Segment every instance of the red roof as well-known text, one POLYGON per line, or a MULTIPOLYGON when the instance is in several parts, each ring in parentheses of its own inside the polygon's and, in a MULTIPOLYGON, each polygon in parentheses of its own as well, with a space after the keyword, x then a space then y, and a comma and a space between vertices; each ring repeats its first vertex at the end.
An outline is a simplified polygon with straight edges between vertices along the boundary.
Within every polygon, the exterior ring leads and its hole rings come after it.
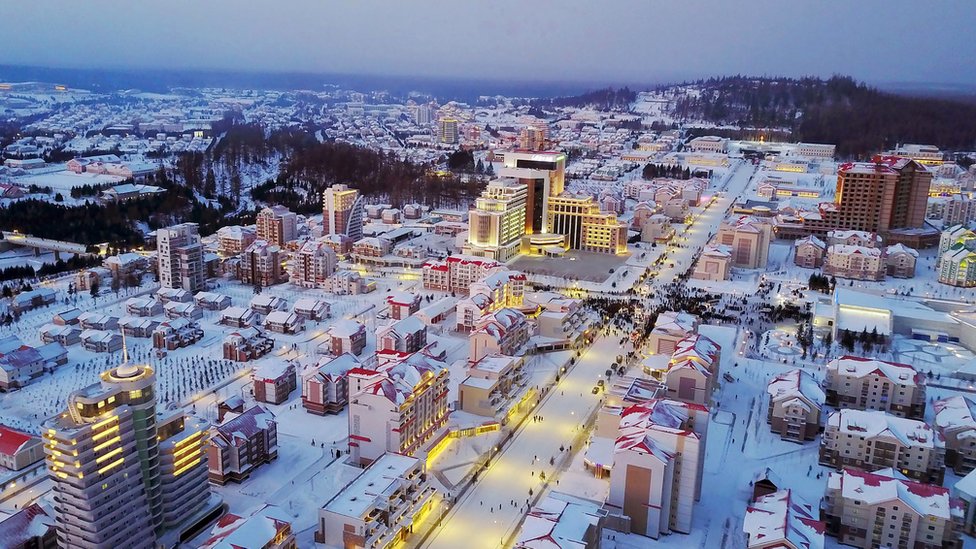
POLYGON ((9 455, 13 455, 17 453, 25 443, 29 442, 33 437, 25 433, 20 432, 4 426, 0 426, 0 454, 9 455))

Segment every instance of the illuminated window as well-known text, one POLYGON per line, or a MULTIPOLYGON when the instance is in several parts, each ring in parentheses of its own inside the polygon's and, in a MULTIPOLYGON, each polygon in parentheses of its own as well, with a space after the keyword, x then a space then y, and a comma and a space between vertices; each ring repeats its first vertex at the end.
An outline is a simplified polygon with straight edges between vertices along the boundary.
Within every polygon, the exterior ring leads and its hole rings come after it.
POLYGON ((137 389, 129 392, 129 397, 132 399, 137 399, 141 397, 142 395, 142 391, 141 389, 137 389))
POLYGON ((99 408, 103 408, 105 405, 105 401, 100 401, 97 403, 97 407, 99 408))

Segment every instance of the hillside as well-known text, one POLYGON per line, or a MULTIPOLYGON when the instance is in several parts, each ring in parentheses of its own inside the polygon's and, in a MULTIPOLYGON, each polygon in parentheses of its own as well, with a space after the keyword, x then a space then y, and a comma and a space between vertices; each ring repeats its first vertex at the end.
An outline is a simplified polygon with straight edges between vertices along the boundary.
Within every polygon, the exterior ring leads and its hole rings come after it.
POLYGON ((901 143, 918 143, 933 144, 948 150, 973 150, 976 146, 976 103, 951 99, 900 95, 881 91, 847 77, 836 76, 826 80, 815 78, 758 78, 735 76, 702 80, 658 89, 675 93, 670 115, 679 120, 700 120, 722 125, 758 128, 782 128, 791 132, 791 139, 801 141, 835 143, 840 157, 862 157, 901 143))

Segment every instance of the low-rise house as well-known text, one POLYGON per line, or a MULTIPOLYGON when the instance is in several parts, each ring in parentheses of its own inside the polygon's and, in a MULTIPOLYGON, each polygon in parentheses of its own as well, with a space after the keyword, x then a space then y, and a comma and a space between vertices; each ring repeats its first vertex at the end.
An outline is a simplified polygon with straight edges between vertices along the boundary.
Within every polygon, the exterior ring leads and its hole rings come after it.
POLYGON ((951 467, 957 475, 963 476, 968 474, 976 468, 976 407, 976 403, 967 396, 955 395, 934 402, 933 406, 935 413, 935 425, 945 441, 946 449, 945 463, 947 467, 951 467))
POLYGON ((746 549, 823 549, 826 526, 819 518, 821 510, 805 501, 788 488, 756 499, 752 504, 747 507, 743 525, 743 530, 747 537, 746 549))
POLYGON ((154 297, 133 297, 126 301, 125 306, 127 314, 132 316, 147 317, 158 315, 163 312, 163 303, 154 297))
POLYGON ((305 372, 302 382, 302 405, 310 413, 318 415, 337 414, 348 404, 348 371, 361 367, 360 361, 354 356, 348 352, 336 357, 325 357, 305 372))
POLYGON ((432 326, 442 322, 455 310, 455 306, 457 302, 457 298, 445 297, 435 301, 429 305, 418 310, 414 315, 428 326, 432 326))
POLYGON ((138 338, 151 338, 153 332, 160 323, 149 318, 144 318, 129 316, 123 318, 119 321, 119 325, 125 335, 138 338))
POLYGON ((486 294, 473 294, 456 302, 456 330, 460 332, 469 332, 473 330, 478 321, 492 310, 493 306, 491 298, 486 294))
POLYGON ((293 312, 281 311, 276 310, 268 314, 264 321, 264 327, 269 331, 284 334, 294 334, 304 330, 304 321, 301 316, 293 312))
POLYGON ((54 315, 52 321, 54 325, 63 326, 72 325, 76 326, 80 324, 79 318, 83 312, 77 308, 71 308, 54 315))
POLYGON ((514 549, 600 549, 603 530, 608 512, 596 503, 561 492, 550 492, 529 511, 522 525, 514 549))
POLYGON ((108 315, 92 312, 86 312, 79 316, 79 323, 81 328, 85 330, 117 330, 119 327, 118 322, 118 318, 108 315))
POLYGON ((254 369, 252 374, 253 392, 255 400, 266 403, 279 404, 286 401, 291 392, 297 389, 297 370, 294 363, 290 362, 274 361, 264 363, 254 369))
POLYGON ((230 307, 221 311, 221 318, 220 323, 227 326, 242 328, 254 325, 259 319, 258 315, 250 309, 239 307, 230 307))
POLYGON ((188 302, 193 301, 194 297, 192 293, 180 288, 167 288, 163 287, 156 291, 156 297, 165 304, 169 302, 188 302))
POLYGON ((37 289, 21 292, 13 297, 10 302, 10 306, 14 311, 21 312, 55 303, 56 293, 53 289, 47 288, 39 288, 37 289))
POLYGON ((42 439, 0 424, 0 466, 10 470, 17 471, 25 469, 45 458, 42 439))
POLYGON ((879 547, 956 548, 962 545, 956 526, 957 504, 951 500, 948 489, 936 485, 910 480, 890 469, 868 472, 852 469, 830 473, 820 514, 826 524, 826 533, 845 545, 868 549, 879 547))
POLYGON ((256 359, 269 353, 274 347, 274 340, 266 336, 259 329, 252 327, 240 329, 229 334, 223 341, 223 355, 225 359, 242 362, 256 359))
POLYGON ((47 343, 57 342, 66 347, 81 342, 81 330, 75 325, 67 325, 45 324, 39 331, 42 342, 47 343))
POLYGON ((239 483, 247 479, 254 470, 261 465, 276 460, 278 453, 276 417, 268 410, 260 406, 254 406, 243 413, 211 429, 211 434, 207 451, 210 483, 223 485, 230 481, 239 483))
POLYGON ((266 505, 248 517, 244 517, 231 513, 224 514, 214 526, 208 539, 201 545, 199 549, 239 549, 247 547, 259 547, 263 549, 298 549, 291 523, 293 517, 282 508, 272 505, 266 505))
POLYGON ((839 469, 851 467, 867 471, 890 467, 900 471, 913 480, 941 485, 944 477, 945 443, 939 434, 924 422, 893 416, 881 411, 866 411, 843 409, 830 414, 821 441, 819 462, 823 465, 839 469))
POLYGON ((252 298, 249 305, 250 309, 257 313, 265 315, 277 310, 286 310, 288 305, 286 300, 278 297, 266 294, 260 294, 252 298))
POLYGON ((122 336, 117 333, 103 330, 87 329, 80 334, 82 344, 85 349, 89 351, 101 353, 106 352, 115 352, 121 350, 123 345, 122 336))
POLYGON ((197 323, 188 320, 184 318, 178 318, 161 322, 152 333, 153 347, 159 349, 174 350, 192 345, 203 338, 204 333, 197 323))
POLYGON ((293 307, 293 312, 306 320, 318 321, 326 319, 330 316, 330 306, 328 302, 307 298, 303 298, 296 301, 293 307))
POLYGON ((366 468, 355 478, 330 499, 319 511, 319 526, 315 533, 315 541, 329 546, 350 549, 381 547, 392 547, 398 545, 411 530, 412 525, 416 523, 434 507, 436 490, 428 481, 423 460, 393 453, 386 453, 366 468))
POLYGON ((193 297, 193 300, 197 306, 204 310, 210 310, 217 311, 224 310, 230 307, 232 303, 229 296, 211 292, 201 292, 196 293, 193 297))
POLYGON ((811 374, 800 369, 794 369, 773 378, 767 385, 767 393, 769 397, 766 420, 770 425, 773 432, 779 434, 783 440, 801 442, 814 439, 819 432, 822 409, 826 399, 824 392, 811 374))
POLYGON ((731 250, 728 246, 722 245, 708 245, 703 250, 699 256, 692 274, 692 278, 697 280, 716 281, 728 280, 732 264, 732 257, 731 250))
POLYGON ((376 283, 365 279, 357 271, 339 271, 327 279, 325 289, 337 295, 357 295, 371 292, 376 289, 376 283))
POLYGON ((828 363, 824 385, 827 404, 836 407, 864 410, 883 410, 897 416, 919 419, 924 417, 926 401, 925 378, 910 365, 854 356, 843 356, 828 363))
POLYGON ((170 319, 183 318, 190 320, 200 320, 203 316, 203 310, 193 303, 175 302, 168 302, 163 307, 165 316, 170 319))

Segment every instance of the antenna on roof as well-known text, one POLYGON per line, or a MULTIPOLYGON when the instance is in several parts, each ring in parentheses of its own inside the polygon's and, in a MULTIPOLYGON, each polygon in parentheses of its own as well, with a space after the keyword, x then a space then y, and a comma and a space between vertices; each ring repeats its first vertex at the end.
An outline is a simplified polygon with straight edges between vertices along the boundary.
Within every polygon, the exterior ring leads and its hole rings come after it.
POLYGON ((123 356, 122 365, 128 365, 128 357, 127 346, 125 336, 125 331, 123 327, 121 331, 122 335, 122 350, 123 356))

